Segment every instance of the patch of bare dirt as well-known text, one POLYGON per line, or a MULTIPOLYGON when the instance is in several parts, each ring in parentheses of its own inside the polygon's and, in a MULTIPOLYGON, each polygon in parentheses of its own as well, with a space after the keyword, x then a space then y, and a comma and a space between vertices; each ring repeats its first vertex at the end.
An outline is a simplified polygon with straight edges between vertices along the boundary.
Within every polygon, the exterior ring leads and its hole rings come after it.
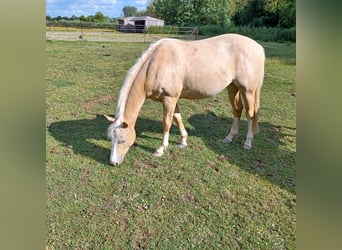
POLYGON ((162 35, 135 33, 122 33, 118 32, 98 31, 82 31, 84 32, 78 31, 46 31, 46 39, 49 40, 77 41, 88 41, 111 42, 153 42, 167 35, 162 35))

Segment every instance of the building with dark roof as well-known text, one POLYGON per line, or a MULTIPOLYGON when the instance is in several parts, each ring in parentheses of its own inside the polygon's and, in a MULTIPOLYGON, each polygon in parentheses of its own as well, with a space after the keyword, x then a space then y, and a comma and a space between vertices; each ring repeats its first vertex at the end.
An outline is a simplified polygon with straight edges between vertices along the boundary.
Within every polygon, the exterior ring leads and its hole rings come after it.
POLYGON ((164 26, 164 20, 159 19, 149 16, 140 16, 138 17, 130 17, 120 18, 119 21, 119 31, 128 32, 142 32, 149 27, 154 26, 164 26))

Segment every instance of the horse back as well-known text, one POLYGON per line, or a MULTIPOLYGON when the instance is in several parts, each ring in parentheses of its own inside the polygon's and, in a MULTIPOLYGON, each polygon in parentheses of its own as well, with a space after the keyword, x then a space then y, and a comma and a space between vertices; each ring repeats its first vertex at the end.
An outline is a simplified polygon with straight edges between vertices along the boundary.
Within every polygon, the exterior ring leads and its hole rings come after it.
POLYGON ((168 95, 194 99, 203 98, 217 94, 233 82, 246 87, 256 88, 263 76, 265 55, 262 46, 255 41, 247 37, 235 34, 227 34, 201 40, 188 42, 174 39, 166 39, 154 50, 145 66, 146 74, 146 89, 149 95, 159 97, 164 95, 168 95))

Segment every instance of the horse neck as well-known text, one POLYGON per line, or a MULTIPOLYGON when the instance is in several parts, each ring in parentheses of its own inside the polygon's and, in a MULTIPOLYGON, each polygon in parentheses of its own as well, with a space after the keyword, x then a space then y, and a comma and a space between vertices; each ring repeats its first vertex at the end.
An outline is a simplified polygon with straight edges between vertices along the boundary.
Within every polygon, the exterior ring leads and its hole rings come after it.
POLYGON ((145 94, 144 85, 144 79, 140 79, 138 76, 134 81, 131 87, 127 96, 127 99, 125 103, 125 106, 123 114, 123 120, 128 123, 128 124, 134 128, 136 123, 139 112, 146 98, 145 94))
POLYGON ((130 70, 127 77, 126 76, 125 82, 120 94, 119 103, 118 116, 130 125, 134 127, 137 119, 138 114, 145 99, 146 99, 145 88, 144 88, 146 73, 147 68, 144 65, 147 60, 149 60, 149 57, 152 52, 163 40, 163 38, 149 47, 130 70))

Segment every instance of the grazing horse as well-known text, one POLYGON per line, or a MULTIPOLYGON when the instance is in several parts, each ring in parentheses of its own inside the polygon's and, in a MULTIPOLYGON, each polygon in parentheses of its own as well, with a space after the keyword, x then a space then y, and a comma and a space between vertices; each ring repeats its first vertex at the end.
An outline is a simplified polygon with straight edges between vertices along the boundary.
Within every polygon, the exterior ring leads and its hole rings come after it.
POLYGON ((264 72, 265 55, 263 47, 255 41, 245 36, 234 34, 226 34, 206 39, 194 41, 185 41, 174 39, 162 39, 152 44, 141 56, 127 74, 120 92, 115 118, 105 116, 112 123, 108 129, 108 136, 112 142, 112 147, 110 157, 110 164, 119 165, 130 147, 136 140, 135 126, 138 114, 146 98, 161 102, 163 106, 163 138, 161 146, 154 151, 153 156, 162 156, 168 145, 170 128, 174 119, 179 127, 181 138, 180 147, 186 147, 188 135, 183 124, 177 102, 179 98, 194 99, 206 98, 217 94, 226 88, 233 111, 233 120, 230 132, 222 142, 229 143, 238 133, 241 114, 244 103, 248 122, 248 131, 244 145, 244 149, 251 149, 253 136, 258 132, 258 113, 261 87, 263 82, 264 72))

